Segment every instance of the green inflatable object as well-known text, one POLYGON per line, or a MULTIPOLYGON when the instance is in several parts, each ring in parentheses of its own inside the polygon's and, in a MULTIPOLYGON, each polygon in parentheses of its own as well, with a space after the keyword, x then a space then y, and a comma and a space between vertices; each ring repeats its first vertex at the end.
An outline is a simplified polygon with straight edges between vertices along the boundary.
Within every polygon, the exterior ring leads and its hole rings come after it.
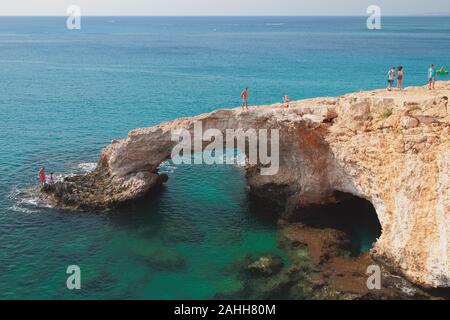
POLYGON ((438 70, 437 69, 436 74, 439 75, 448 75, 449 73, 449 71, 445 69, 445 66, 443 66, 438 70))

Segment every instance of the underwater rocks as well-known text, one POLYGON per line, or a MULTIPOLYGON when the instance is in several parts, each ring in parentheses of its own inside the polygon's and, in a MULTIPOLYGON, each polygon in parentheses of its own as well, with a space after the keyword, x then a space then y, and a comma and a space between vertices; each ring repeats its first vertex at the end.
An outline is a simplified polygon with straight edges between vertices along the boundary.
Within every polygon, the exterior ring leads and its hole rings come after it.
POLYGON ((321 229, 308 228, 300 224, 292 224, 282 230, 283 236, 290 242, 293 247, 303 246, 307 246, 309 254, 314 264, 319 265, 323 264, 335 257, 343 255, 350 246, 350 241, 345 233, 341 231, 329 228, 321 229))
POLYGON ((283 266, 282 259, 274 255, 267 255, 261 257, 247 265, 246 269, 250 273, 258 275, 269 276, 275 274, 279 272, 283 266))
POLYGON ((153 246, 134 249, 133 252, 135 257, 141 261, 147 266, 155 270, 170 271, 176 271, 183 270, 187 265, 185 257, 180 253, 173 248, 161 246, 157 247, 153 246))
POLYGON ((222 131, 229 129, 279 129, 279 171, 273 176, 260 175, 261 166, 245 166, 246 178, 250 192, 282 207, 286 216, 301 207, 327 204, 337 201, 333 196, 336 190, 369 200, 373 204, 383 232, 371 251, 371 256, 384 263, 416 284, 432 288, 450 288, 450 109, 448 101, 450 82, 436 82, 436 90, 429 91, 426 87, 409 87, 402 91, 379 90, 354 93, 335 98, 317 98, 291 102, 289 108, 282 108, 278 105, 253 107, 247 112, 237 109, 218 110, 194 117, 178 119, 152 127, 132 130, 124 140, 117 140, 102 150, 97 168, 93 173, 66 179, 50 190, 44 190, 43 195, 56 206, 76 210, 100 209, 105 210, 143 197, 167 178, 158 174, 158 166, 170 157, 174 142, 171 134, 174 129, 193 131, 195 122, 201 121, 204 128, 213 128, 222 131))
POLYGON ((227 274, 237 278, 242 282, 242 287, 234 292, 217 294, 215 298, 220 299, 238 298, 243 299, 338 299, 342 300, 353 299, 439 299, 440 295, 434 296, 413 285, 402 278, 389 272, 384 266, 380 264, 381 276, 381 289, 370 290, 367 286, 367 267, 371 265, 378 265, 367 252, 355 257, 347 250, 349 241, 345 233, 331 228, 323 229, 309 227, 299 223, 280 225, 280 245, 288 255, 288 263, 277 263, 277 272, 263 272, 273 259, 281 261, 281 258, 272 253, 257 255, 247 255, 230 265, 227 269, 227 274), (256 268, 259 272, 253 272, 256 268))
POLYGON ((389 270, 372 259, 368 253, 363 253, 355 257, 348 250, 349 240, 344 232, 330 228, 322 229, 309 227, 299 223, 281 225, 281 244, 288 254, 294 265, 304 264, 309 260, 312 265, 310 272, 304 275, 302 283, 297 285, 297 289, 301 288, 300 292, 310 294, 315 299, 431 299, 436 298, 410 283, 402 278, 392 274, 389 270), (368 289, 367 284, 368 275, 367 268, 372 265, 380 266, 381 273, 381 289, 368 289))
POLYGON ((298 283, 304 278, 303 270, 309 268, 302 265, 286 266, 280 257, 273 253, 268 253, 264 254, 250 254, 238 259, 226 268, 225 271, 228 276, 237 278, 242 284, 241 288, 237 291, 225 293, 219 293, 213 298, 221 299, 291 299, 291 288, 298 283))
POLYGON ((227 273, 232 274, 236 272, 246 277, 246 276, 262 278, 269 276, 275 275, 283 268, 284 264, 282 259, 278 255, 271 253, 266 253, 264 254, 247 254, 235 261, 225 268, 227 273))

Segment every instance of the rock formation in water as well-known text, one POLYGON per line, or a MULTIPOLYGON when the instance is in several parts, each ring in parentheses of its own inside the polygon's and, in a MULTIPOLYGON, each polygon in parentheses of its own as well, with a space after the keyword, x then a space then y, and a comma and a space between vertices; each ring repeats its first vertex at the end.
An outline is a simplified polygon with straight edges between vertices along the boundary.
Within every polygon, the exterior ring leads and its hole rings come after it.
POLYGON ((382 234, 371 251, 373 257, 384 262, 413 282, 428 287, 450 287, 450 281, 450 107, 447 100, 450 95, 450 82, 437 82, 435 91, 428 91, 425 87, 409 88, 403 91, 386 92, 382 90, 354 93, 335 98, 318 98, 291 102, 289 109, 277 105, 254 107, 247 113, 237 109, 218 110, 199 116, 174 120, 156 126, 131 131, 126 139, 113 142, 102 151, 96 170, 90 174, 68 178, 46 190, 45 194, 55 206, 78 210, 96 209, 103 210, 141 198, 153 188, 166 180, 166 176, 158 174, 158 166, 169 157, 176 142, 172 141, 172 130, 182 128, 193 131, 194 122, 201 121, 204 129, 215 128, 223 131, 227 129, 279 129, 280 166, 277 175, 267 176, 260 174, 261 166, 255 165, 245 167, 250 192, 284 206, 286 216, 297 209, 305 206, 326 204, 337 201, 336 190, 366 199, 373 204, 382 228, 382 234))

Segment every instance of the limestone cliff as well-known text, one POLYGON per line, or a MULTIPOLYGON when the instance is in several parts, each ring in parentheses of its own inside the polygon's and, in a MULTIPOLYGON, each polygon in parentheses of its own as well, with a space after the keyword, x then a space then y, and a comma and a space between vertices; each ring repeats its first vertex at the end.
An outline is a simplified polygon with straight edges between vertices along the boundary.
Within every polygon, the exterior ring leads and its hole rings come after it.
POLYGON ((171 141, 171 130, 178 128, 193 130, 194 121, 202 121, 203 129, 216 128, 223 131, 229 128, 238 129, 280 129, 280 170, 275 176, 262 176, 258 166, 246 166, 247 180, 251 192, 270 198, 284 206, 287 213, 300 207, 337 201, 334 197, 335 191, 341 191, 367 199, 375 207, 382 229, 382 234, 371 251, 373 257, 383 261, 415 283, 429 287, 450 287, 450 281, 450 109, 448 99, 450 92, 450 82, 437 82, 435 91, 428 91, 425 87, 409 88, 401 92, 380 90, 348 94, 337 98, 318 98, 291 102, 289 109, 277 105, 254 107, 243 113, 239 108, 214 111, 200 116, 174 120, 154 127, 132 130, 126 139, 113 142, 103 150, 96 170, 91 174, 69 178, 47 190, 46 194, 56 206, 74 209, 106 209, 144 196, 155 186, 163 182, 165 177, 158 174, 158 165, 169 157, 175 142, 171 141))

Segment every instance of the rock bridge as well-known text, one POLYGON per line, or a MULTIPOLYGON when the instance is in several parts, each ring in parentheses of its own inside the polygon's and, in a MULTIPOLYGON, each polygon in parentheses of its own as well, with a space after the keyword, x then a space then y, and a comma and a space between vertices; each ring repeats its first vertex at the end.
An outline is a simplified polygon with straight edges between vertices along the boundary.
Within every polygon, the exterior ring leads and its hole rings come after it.
POLYGON ((176 142, 172 140, 172 131, 178 129, 194 130, 194 123, 201 121, 204 130, 212 128, 223 132, 227 129, 279 129, 279 171, 273 175, 261 175, 261 165, 245 166, 247 182, 252 193, 272 200, 289 212, 304 206, 325 204, 340 200, 335 198, 335 191, 348 193, 368 200, 373 204, 382 228, 382 234, 371 250, 373 257, 383 261, 415 283, 428 287, 450 287, 450 145, 449 132, 450 128, 448 98, 450 94, 450 82, 438 82, 436 91, 429 91, 424 88, 409 88, 401 92, 372 91, 349 94, 336 98, 319 98, 291 102, 289 109, 276 105, 255 107, 246 113, 238 109, 217 110, 203 115, 171 121, 152 127, 132 130, 126 139, 113 142, 102 151, 96 170, 90 174, 72 177, 42 191, 55 206, 76 210, 105 210, 143 197, 156 186, 164 182, 167 177, 158 173, 158 166, 169 158, 176 142))

